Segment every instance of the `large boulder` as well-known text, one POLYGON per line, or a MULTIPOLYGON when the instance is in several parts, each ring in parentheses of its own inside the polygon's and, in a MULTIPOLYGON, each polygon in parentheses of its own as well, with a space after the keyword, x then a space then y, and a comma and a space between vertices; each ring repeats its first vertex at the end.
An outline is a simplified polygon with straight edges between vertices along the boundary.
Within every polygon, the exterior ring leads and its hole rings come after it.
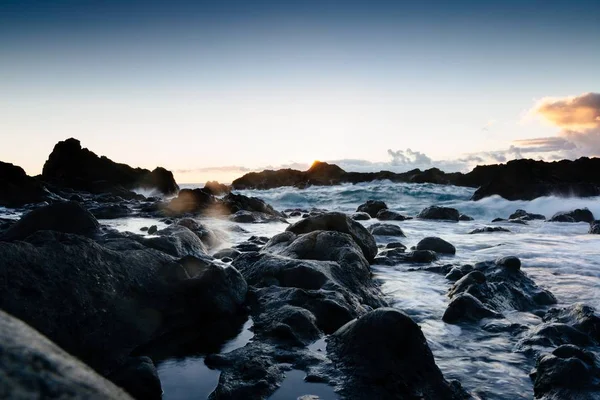
POLYGON ((460 214, 459 211, 453 208, 444 207, 436 206, 430 206, 421 211, 417 216, 417 218, 424 219, 436 220, 459 221, 460 214))
POLYGON ((384 221, 385 220, 391 220, 402 221, 407 220, 412 218, 408 217, 394 211, 393 211, 385 209, 384 210, 380 210, 376 215, 377 219, 384 221))
POLYGON ((397 398, 442 399, 458 399, 466 397, 465 393, 455 386, 446 381, 435 363, 432 353, 420 328, 411 318, 398 310, 387 308, 380 308, 346 324, 330 337, 327 346, 328 355, 343 373, 343 382, 341 393, 346 399, 393 399, 397 398))
POLYGON ((372 235, 364 226, 350 218, 345 214, 337 212, 328 212, 320 215, 311 216, 301 220, 287 227, 286 231, 298 234, 302 234, 317 231, 334 231, 344 233, 350 235, 362 251, 364 256, 368 261, 372 261, 377 254, 377 246, 375 240, 372 235))
POLYGON ((594 217, 591 211, 586 208, 581 209, 576 209, 572 211, 568 212, 559 212, 554 215, 550 220, 552 222, 586 222, 591 223, 594 221, 594 217))
POLYGON ((44 187, 35 179, 28 176, 22 168, 9 163, 0 162, 0 206, 15 208, 23 206, 27 204, 43 202, 48 198, 48 194, 44 187))
POLYGON ((21 240, 38 231, 47 230, 84 235, 91 235, 97 232, 99 224, 94 216, 77 202, 70 201, 68 202, 59 202, 33 210, 24 215, 19 221, 11 226, 0 238, 0 240, 21 240))
POLYGON ((357 208, 356 212, 365 212, 371 216, 372 218, 376 218, 378 213, 379 212, 388 208, 385 202, 377 200, 369 200, 362 204, 357 208))
POLYGON ((44 336, 26 324, 0 310, 0 398, 9 399, 36 399, 40 398, 49 399, 116 399, 123 400, 132 399, 129 395, 86 365, 60 348, 44 336))
POLYGON ((219 183, 220 182, 214 181, 209 181, 205 183, 204 188, 205 189, 215 196, 219 196, 223 195, 228 194, 230 193, 230 189, 227 185, 219 183))
POLYGON ((405 235, 401 228, 397 225, 384 223, 376 223, 370 226, 369 226, 368 230, 372 235, 377 236, 388 236, 405 237, 405 235))
POLYGON ((156 168, 152 171, 145 169, 131 167, 125 164, 119 164, 103 156, 99 157, 91 151, 81 147, 79 140, 71 138, 56 144, 43 168, 42 175, 43 179, 59 186, 63 187, 89 191, 95 193, 109 192, 116 188, 122 188, 129 190, 140 188, 160 191, 165 194, 173 194, 179 190, 171 172, 161 167, 156 168))
POLYGON ((438 237, 426 237, 419 242, 416 247, 417 250, 429 250, 433 251, 437 253, 448 254, 456 254, 456 248, 450 243, 438 237))
POLYGON ((48 231, 41 231, 29 236, 22 242, 0 242, 0 255, 3 278, 0 282, 0 308, 25 321, 73 355, 81 359, 102 374, 112 371, 125 361, 132 350, 172 330, 181 328, 197 321, 226 317, 237 313, 245 298, 247 286, 239 272, 206 256, 177 259, 162 252, 147 248, 128 238, 113 239, 112 244, 117 251, 81 236, 48 231))
POLYGON ((244 211, 257 212, 273 216, 274 217, 284 218, 285 216, 283 213, 276 211, 273 207, 257 197, 250 197, 239 194, 231 193, 222 198, 222 205, 228 214, 234 214, 240 211, 244 211))

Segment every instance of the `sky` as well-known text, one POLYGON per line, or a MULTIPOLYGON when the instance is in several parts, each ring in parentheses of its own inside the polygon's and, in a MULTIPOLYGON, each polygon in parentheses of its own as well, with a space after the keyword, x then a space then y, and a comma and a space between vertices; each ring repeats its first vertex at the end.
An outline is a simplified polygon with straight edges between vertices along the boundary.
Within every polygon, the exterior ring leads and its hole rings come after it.
POLYGON ((39 174, 56 141, 77 137, 84 147, 119 162, 151 169, 160 165, 173 171, 179 183, 203 182, 212 178, 226 183, 249 171, 285 167, 305 169, 315 160, 336 162, 349 171, 387 170, 402 172, 416 167, 466 171, 477 164, 496 163, 522 157, 551 160, 600 155, 600 1, 377 1, 226 1, 3 0, 0 4, 0 160, 20 165, 31 175, 39 174))

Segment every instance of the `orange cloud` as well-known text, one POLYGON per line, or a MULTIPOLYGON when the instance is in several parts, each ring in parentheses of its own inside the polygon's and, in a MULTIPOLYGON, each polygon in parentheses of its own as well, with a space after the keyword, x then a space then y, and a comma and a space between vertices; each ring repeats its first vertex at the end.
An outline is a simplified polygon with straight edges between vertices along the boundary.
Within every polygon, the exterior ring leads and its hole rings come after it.
POLYGON ((579 131, 586 130, 591 130, 600 128, 600 93, 590 93, 564 98, 544 98, 532 110, 534 114, 563 129, 567 129, 579 131))

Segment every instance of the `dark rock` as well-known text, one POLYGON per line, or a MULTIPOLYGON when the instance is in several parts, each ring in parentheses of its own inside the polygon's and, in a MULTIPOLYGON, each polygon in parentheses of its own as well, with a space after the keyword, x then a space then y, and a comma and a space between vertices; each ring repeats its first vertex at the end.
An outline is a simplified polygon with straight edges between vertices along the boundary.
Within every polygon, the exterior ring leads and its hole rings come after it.
POLYGON ((59 186, 88 191, 94 193, 108 192, 122 188, 129 190, 137 188, 154 189, 166 194, 173 194, 179 190, 171 172, 159 167, 152 171, 138 168, 133 168, 127 165, 116 163, 104 156, 100 157, 87 149, 82 148, 78 140, 71 138, 56 144, 52 152, 43 167, 42 178, 59 186))
POLYGON ((365 258, 369 261, 373 260, 377 253, 377 246, 371 233, 363 226, 359 223, 353 220, 343 213, 335 212, 330 212, 306 218, 295 223, 287 227, 286 231, 297 234, 301 234, 319 230, 334 231, 344 233, 350 235, 356 243, 361 249, 365 258))
POLYGON ((126 393, 83 363, 60 348, 30 326, 0 310, 0 341, 1 345, 0 358, 0 397, 7 399, 118 399, 123 400, 132 399, 126 393))
POLYGON ((139 231, 146 232, 150 229, 147 227, 143 227, 139 229, 141 230, 139 231))
POLYGON ((204 189, 205 189, 213 195, 215 196, 219 196, 223 195, 231 193, 230 192, 230 188, 226 185, 220 183, 216 181, 209 181, 204 185, 204 189))
POLYGON ((586 222, 591 223, 594 221, 594 217, 592 213, 589 209, 585 208, 583 209, 578 209, 568 212, 559 212, 554 215, 550 220, 552 222, 586 222))
POLYGON ((344 374, 341 394, 348 399, 381 399, 404 398, 439 399, 461 399, 465 394, 458 393, 443 377, 435 362, 426 340, 419 326, 406 315, 395 309, 382 308, 371 312, 345 325, 330 337, 327 347, 328 355, 344 374))
POLYGON ((543 317, 544 322, 557 322, 567 324, 590 336, 595 341, 600 343, 600 317, 594 308, 582 303, 574 303, 574 304, 561 308, 551 308, 543 317))
POLYGON ((417 250, 431 250, 437 253, 448 254, 456 254, 456 249, 453 245, 446 241, 438 237, 426 237, 419 242, 416 247, 417 250))
POLYGON ((240 210, 230 216, 230 220, 234 222, 241 223, 262 223, 277 222, 281 222, 288 223, 284 218, 260 212, 240 210))
POLYGON ((454 267, 445 276, 445 278, 451 281, 456 281, 462 278, 464 275, 460 268, 454 267))
POLYGON ((147 247, 161 251, 175 257, 181 257, 189 255, 202 257, 206 254, 207 250, 204 244, 199 237, 186 227, 178 225, 171 225, 166 228, 156 232, 157 237, 141 237, 137 241, 147 247))
POLYGON ((93 215, 76 202, 59 202, 33 210, 22 216, 20 220, 9 228, 4 234, 1 240, 21 240, 38 231, 45 230, 49 230, 66 233, 73 233, 83 235, 91 235, 96 233, 99 227, 99 223, 93 215))
POLYGON ((395 248, 397 249, 392 249, 381 252, 379 256, 374 259, 374 264, 385 265, 391 266, 406 263, 430 263, 437 260, 438 258, 435 252, 428 250, 417 250, 405 253, 403 248, 395 248))
POLYGON ((93 208, 88 209, 96 218, 101 219, 112 219, 123 218, 129 216, 131 212, 128 207, 124 204, 114 204, 110 205, 103 205, 93 208))
POLYGON ((370 215, 368 213, 364 212, 357 212, 353 214, 352 215, 352 219, 358 221, 363 220, 367 220, 371 219, 370 215))
POLYGON ((234 214, 241 210, 246 211, 262 213, 276 217, 284 218, 283 214, 273 209, 273 207, 269 205, 259 198, 246 196, 238 194, 230 193, 223 198, 222 205, 229 214, 234 214))
POLYGON ((215 230, 211 229, 197 220, 192 218, 183 218, 177 221, 177 225, 184 226, 190 230, 199 237, 202 242, 209 248, 214 247, 220 244, 222 240, 221 239, 215 230))
POLYGON ((486 307, 483 303, 473 296, 467 293, 462 293, 452 298, 452 299, 444 313, 442 319, 444 322, 453 324, 458 322, 467 321, 477 321, 486 318, 501 318, 500 314, 486 307))
POLYGON ((208 214, 221 214, 223 211, 210 191, 203 189, 183 189, 179 191, 178 196, 171 200, 166 207, 165 211, 171 215, 180 215, 188 213, 195 213, 202 212, 208 214))
POLYGON ((359 206, 356 211, 359 212, 364 212, 370 215, 371 218, 376 218, 378 213, 382 210, 388 209, 385 202, 377 200, 368 200, 367 202, 359 206))
POLYGON ((377 236, 392 236, 405 237, 405 235, 401 228, 397 225, 382 223, 376 223, 370 226, 369 226, 368 230, 372 235, 377 236))
POLYGON ((147 227, 147 232, 150 236, 151 235, 155 234, 158 230, 157 226, 155 225, 151 225, 148 229, 147 227))
POLYGON ((436 220, 459 221, 459 211, 453 208, 434 206, 430 206, 420 212, 417 216, 417 218, 424 219, 436 220))
POLYGON ((521 260, 514 256, 505 256, 507 257, 503 257, 496 260, 496 266, 502 267, 507 269, 512 272, 516 272, 520 270, 521 264, 521 260))
POLYGON ((168 332, 201 320, 208 321, 233 315, 238 312, 245 299, 247 287, 243 277, 234 269, 223 265, 206 256, 202 258, 186 257, 180 260, 151 249, 140 249, 135 241, 122 237, 120 251, 114 251, 82 236, 45 231, 30 235, 24 242, 0 242, 0 255, 3 278, 0 282, 0 308, 27 322, 73 355, 79 358, 101 373, 109 373, 125 361, 132 350, 168 332), (125 245, 128 241, 132 244, 130 249, 125 245))
POLYGON ((499 222, 504 222, 508 220, 501 218, 495 218, 491 221, 492 223, 499 222))
POLYGON ((482 227, 484 228, 479 228, 472 230, 474 231, 469 232, 469 234, 491 233, 498 232, 508 232, 510 233, 511 231, 505 228, 501 227, 482 227))
POLYGON ((38 203, 48 200, 48 194, 43 185, 33 178, 28 176, 22 168, 8 163, 0 162, 0 206, 15 208, 24 206, 25 204, 38 203))
POLYGON ((229 258, 234 259, 241 254, 241 251, 231 248, 227 248, 229 249, 224 249, 220 250, 213 255, 214 258, 218 259, 229 258))
POLYGON ((600 220, 595 220, 597 221, 593 221, 590 225, 589 233, 592 234, 600 234, 600 220))
POLYGON ((524 350, 555 347, 566 344, 573 344, 579 346, 589 346, 598 344, 587 335, 579 330, 569 325, 563 323, 549 322, 540 324, 531 329, 517 344, 517 349, 524 350))
POLYGON ((385 247, 386 249, 390 249, 401 248, 405 250, 406 248, 406 246, 400 242, 389 242, 391 243, 387 243, 385 247))
POLYGON ((377 219, 382 220, 391 220, 402 221, 406 220, 411 219, 411 217, 407 217, 400 214, 394 211, 389 210, 385 209, 387 210, 382 210, 377 213, 377 219))
POLYGON ((510 220, 514 219, 531 220, 544 220, 547 218, 543 215, 539 214, 529 213, 524 210, 521 209, 517 209, 514 213, 510 215, 508 219, 510 220))
POLYGON ((469 216, 464 214, 460 214, 459 217, 459 221, 472 221, 475 219, 469 216))
POLYGON ((109 376, 112 382, 125 390, 134 398, 139 399, 160 400, 162 397, 162 389, 160 380, 155 366, 152 360, 148 357, 130 357, 120 369, 109 376))

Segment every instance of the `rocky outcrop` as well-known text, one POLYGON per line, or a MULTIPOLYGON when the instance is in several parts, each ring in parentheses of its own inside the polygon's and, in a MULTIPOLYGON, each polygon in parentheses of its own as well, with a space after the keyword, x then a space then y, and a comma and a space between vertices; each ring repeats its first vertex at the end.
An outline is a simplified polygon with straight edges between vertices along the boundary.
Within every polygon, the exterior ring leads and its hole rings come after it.
POLYGON ((430 206, 421 211, 416 217, 422 219, 439 220, 454 221, 459 222, 460 213, 456 209, 452 208, 436 206, 430 206))
POLYGON ((44 336, 26 324, 0 310, 0 397, 7 399, 26 399, 30 398, 59 399, 99 399, 123 400, 132 399, 129 395, 86 365, 60 348, 44 336))
POLYGON ((156 190, 164 194, 171 194, 177 192, 179 188, 175 181, 171 172, 159 166, 152 171, 139 168, 133 168, 125 164, 119 164, 103 156, 99 157, 91 151, 82 147, 78 140, 71 138, 56 144, 43 168, 42 179, 60 187, 82 190, 97 193, 127 190, 132 190, 138 188, 156 190))
POLYGON ((364 256, 368 261, 372 261, 377 254, 377 246, 371 233, 359 223, 353 220, 343 213, 335 212, 328 212, 323 214, 312 216, 299 221, 289 226, 285 231, 297 234, 302 234, 320 230, 327 231, 332 231, 349 234, 358 245, 362 251, 364 256))
POLYGON ((219 196, 229 194, 230 192, 230 188, 226 185, 220 183, 216 181, 209 181, 205 183, 204 188, 206 190, 210 193, 215 196, 219 196))
POLYGON ((568 212, 559 212, 554 215, 550 220, 552 222, 568 222, 572 223, 579 222, 583 222, 592 223, 594 220, 594 216, 590 210, 586 208, 582 209, 578 209, 568 212))
POLYGON ((15 208, 34 203, 39 203, 48 199, 49 193, 45 190, 44 186, 35 179, 28 176, 22 168, 9 163, 0 162, 0 206, 15 208))
POLYGON ((387 206, 385 202, 377 200, 369 200, 362 204, 357 208, 356 212, 364 212, 370 215, 371 218, 376 218, 378 213, 383 210, 387 210, 387 206))

